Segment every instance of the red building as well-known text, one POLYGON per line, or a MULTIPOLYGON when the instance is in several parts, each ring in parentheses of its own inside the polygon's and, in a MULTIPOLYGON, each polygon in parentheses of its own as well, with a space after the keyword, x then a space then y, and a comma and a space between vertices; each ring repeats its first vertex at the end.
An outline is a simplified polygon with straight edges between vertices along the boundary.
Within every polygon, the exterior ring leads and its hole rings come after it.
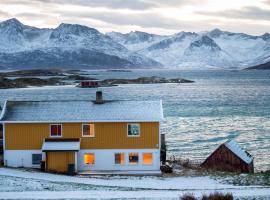
POLYGON ((235 172, 248 173, 253 173, 254 171, 253 157, 246 151, 241 148, 234 140, 228 140, 228 141, 219 146, 201 165, 201 167, 214 170, 225 171, 235 172))
POLYGON ((80 87, 91 87, 89 88, 94 87, 98 87, 99 85, 97 81, 83 81, 80 83, 80 87))

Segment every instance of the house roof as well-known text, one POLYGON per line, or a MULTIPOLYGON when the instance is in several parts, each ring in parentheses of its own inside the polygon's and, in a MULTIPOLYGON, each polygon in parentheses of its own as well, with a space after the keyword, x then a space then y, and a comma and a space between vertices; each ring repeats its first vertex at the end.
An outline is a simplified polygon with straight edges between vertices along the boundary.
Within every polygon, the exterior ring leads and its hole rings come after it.
POLYGON ((252 162, 253 158, 250 154, 241 148, 235 140, 229 140, 223 144, 229 149, 236 155, 241 159, 248 164, 250 164, 252 162))
POLYGON ((46 140, 43 142, 42 149, 43 152, 54 151, 79 151, 80 149, 80 140, 76 140, 68 139, 69 140, 61 139, 57 139, 55 140, 46 140))
POLYGON ((161 101, 107 101, 101 104, 96 104, 95 102, 83 100, 81 101, 67 100, 65 101, 6 101, 1 116, 0 120, 6 122, 111 122, 124 121, 128 122, 143 121, 159 121, 163 120, 163 110, 161 101))

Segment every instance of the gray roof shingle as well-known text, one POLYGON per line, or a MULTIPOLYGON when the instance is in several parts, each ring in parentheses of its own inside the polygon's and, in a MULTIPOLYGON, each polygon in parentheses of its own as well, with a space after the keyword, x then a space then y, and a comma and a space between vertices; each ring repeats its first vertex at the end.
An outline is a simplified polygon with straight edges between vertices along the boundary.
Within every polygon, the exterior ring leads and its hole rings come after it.
POLYGON ((121 121, 159 121, 163 120, 163 110, 161 101, 108 101, 102 104, 96 104, 91 101, 80 101, 69 100, 65 101, 6 101, 6 109, 2 117, 1 121, 28 122, 92 122, 121 121))

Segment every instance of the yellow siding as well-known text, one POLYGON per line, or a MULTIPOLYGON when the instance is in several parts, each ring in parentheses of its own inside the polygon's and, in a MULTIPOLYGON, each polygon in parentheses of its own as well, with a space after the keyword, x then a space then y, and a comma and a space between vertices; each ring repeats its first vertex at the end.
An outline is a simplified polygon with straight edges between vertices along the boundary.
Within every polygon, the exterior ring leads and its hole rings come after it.
POLYGON ((46 155, 46 160, 47 158, 46 165, 46 169, 47 171, 58 172, 67 172, 68 168, 68 164, 75 164, 75 152, 47 152, 46 155))
MULTIPOLYGON (((62 138, 81 138, 81 149, 114 149, 143 148, 158 148, 159 140, 159 122, 140 122, 140 137, 127 137, 127 123, 118 122, 120 123, 95 123, 95 137, 82 137, 82 123, 62 123, 62 138)), ((34 124, 21 124, 5 124, 6 140, 6 149, 13 150, 41 149, 44 138, 50 138, 50 124, 45 124, 40 123, 34 124)))

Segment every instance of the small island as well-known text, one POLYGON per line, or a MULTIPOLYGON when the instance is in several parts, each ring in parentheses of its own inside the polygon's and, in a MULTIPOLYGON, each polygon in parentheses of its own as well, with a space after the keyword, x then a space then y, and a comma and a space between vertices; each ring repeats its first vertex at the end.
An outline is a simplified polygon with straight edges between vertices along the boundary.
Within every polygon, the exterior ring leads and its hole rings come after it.
POLYGON ((172 78, 170 79, 162 77, 155 76, 147 77, 141 77, 133 79, 109 79, 99 80, 88 75, 86 75, 84 71, 76 70, 71 70, 49 69, 45 69, 43 70, 21 70, 9 72, 4 72, 0 73, 0 89, 16 88, 37 87, 47 86, 70 85, 78 84, 79 88, 82 81, 89 81, 89 82, 93 81, 97 82, 96 87, 109 87, 116 86, 120 84, 150 84, 171 83, 179 83, 177 84, 186 83, 193 83, 194 81, 189 80, 181 78, 172 78))

